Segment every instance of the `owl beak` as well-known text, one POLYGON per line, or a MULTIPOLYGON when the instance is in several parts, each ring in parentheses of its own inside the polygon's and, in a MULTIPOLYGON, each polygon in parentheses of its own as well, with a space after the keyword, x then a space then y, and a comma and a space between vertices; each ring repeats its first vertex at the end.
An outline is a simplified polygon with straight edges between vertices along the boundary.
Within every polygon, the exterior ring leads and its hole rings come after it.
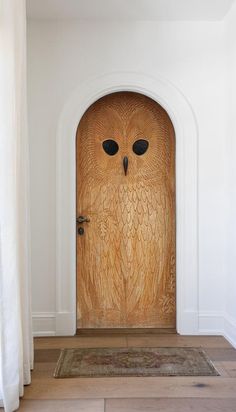
POLYGON ((128 158, 126 155, 123 159, 123 164, 125 175, 126 176, 127 175, 128 163, 128 158))

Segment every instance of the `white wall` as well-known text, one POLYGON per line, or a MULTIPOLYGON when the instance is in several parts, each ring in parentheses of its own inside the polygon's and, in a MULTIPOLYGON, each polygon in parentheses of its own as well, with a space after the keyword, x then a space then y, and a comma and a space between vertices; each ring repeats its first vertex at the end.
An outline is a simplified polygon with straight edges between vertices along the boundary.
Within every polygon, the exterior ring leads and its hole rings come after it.
POLYGON ((227 336, 236 348, 236 4, 234 4, 225 21, 226 36, 225 37, 225 45, 227 52, 227 67, 228 89, 227 123, 228 165, 227 169, 228 197, 227 224, 227 234, 226 249, 227 253, 226 258, 227 277, 226 300, 225 331, 227 336))
POLYGON ((56 163, 56 132, 59 117, 65 103, 76 88, 91 76, 122 70, 138 71, 155 76, 159 74, 176 85, 189 101, 196 117, 199 130, 199 294, 199 306, 200 310, 199 333, 220 333, 223 329, 225 306, 226 264, 226 244, 227 168, 226 115, 227 79, 226 72, 225 38, 225 26, 223 22, 115 22, 41 21, 31 20, 28 29, 28 68, 31 178, 32 262, 33 279, 32 284, 32 296, 34 316, 34 329, 36 333, 51 334, 55 333, 56 293, 56 191, 55 181, 56 163))

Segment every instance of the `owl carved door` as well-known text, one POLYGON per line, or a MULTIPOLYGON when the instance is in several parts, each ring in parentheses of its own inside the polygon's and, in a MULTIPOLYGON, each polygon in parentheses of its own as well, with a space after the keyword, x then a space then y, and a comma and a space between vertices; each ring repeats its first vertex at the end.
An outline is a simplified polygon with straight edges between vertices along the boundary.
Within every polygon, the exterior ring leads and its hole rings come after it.
POLYGON ((146 96, 131 92, 119 92, 105 96, 90 106, 81 119, 77 132, 76 149, 77 175, 77 328, 174 328, 176 315, 175 294, 175 138, 173 126, 167 113, 161 106, 146 96))

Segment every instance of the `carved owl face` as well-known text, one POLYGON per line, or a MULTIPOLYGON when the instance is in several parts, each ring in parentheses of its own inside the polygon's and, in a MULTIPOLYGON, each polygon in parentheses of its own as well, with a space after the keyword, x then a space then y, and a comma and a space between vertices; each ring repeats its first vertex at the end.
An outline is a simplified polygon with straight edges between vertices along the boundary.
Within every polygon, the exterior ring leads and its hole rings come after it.
POLYGON ((96 177, 99 181, 104 180, 108 182, 112 179, 112 184, 124 182, 122 183, 136 182, 141 179, 150 180, 155 179, 155 182, 161 182, 168 172, 174 153, 173 149, 174 130, 169 120, 169 116, 161 106, 148 97, 137 93, 129 92, 118 92, 106 96, 100 99, 90 106, 82 118, 80 124, 80 138, 85 141, 82 143, 83 151, 82 157, 87 163, 86 169, 88 172, 92 168, 96 170, 96 177))

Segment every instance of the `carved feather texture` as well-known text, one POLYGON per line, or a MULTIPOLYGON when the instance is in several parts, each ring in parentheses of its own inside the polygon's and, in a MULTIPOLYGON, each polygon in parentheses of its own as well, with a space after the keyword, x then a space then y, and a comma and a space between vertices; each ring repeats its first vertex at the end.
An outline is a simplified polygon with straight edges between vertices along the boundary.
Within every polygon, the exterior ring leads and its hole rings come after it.
POLYGON ((175 144, 173 127, 169 117, 162 107, 146 96, 130 92, 119 92, 103 97, 92 105, 85 113, 80 122, 77 133, 77 215, 89 216, 91 222, 84 224, 85 234, 77 237, 77 297, 78 327, 88 328, 97 327, 175 327, 175 144), (119 150, 113 157, 103 151, 102 142, 107 139, 113 139, 119 144, 119 150), (138 157, 132 150, 133 143, 139 139, 146 139, 149 143, 146 153, 138 157), (128 171, 125 177, 123 166, 124 155, 128 157, 128 171))

